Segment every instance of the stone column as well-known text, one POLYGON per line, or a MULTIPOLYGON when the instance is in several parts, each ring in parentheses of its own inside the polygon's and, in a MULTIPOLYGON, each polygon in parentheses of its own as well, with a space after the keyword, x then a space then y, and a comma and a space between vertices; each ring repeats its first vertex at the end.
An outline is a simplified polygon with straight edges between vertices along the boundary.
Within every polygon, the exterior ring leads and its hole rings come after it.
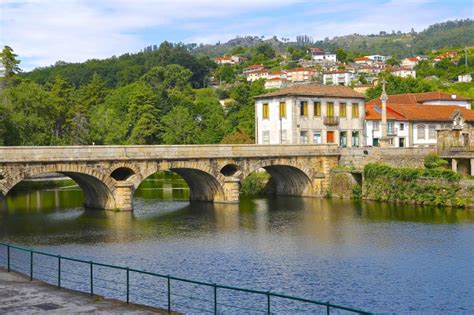
POLYGON ((470 176, 474 176, 474 159, 470 159, 470 176))
POLYGON ((124 182, 124 183, 119 182, 115 186, 114 199, 115 197, 115 206, 116 210, 126 211, 130 211, 133 210, 133 200, 134 188, 133 184, 124 182))
POLYGON ((451 163, 452 171, 457 173, 457 160, 453 158, 451 161, 451 163))

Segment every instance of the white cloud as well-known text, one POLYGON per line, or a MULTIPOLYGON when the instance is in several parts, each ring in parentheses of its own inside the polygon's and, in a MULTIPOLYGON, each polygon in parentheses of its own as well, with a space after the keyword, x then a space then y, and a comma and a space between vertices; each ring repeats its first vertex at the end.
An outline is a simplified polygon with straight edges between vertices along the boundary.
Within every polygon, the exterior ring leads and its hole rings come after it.
POLYGON ((24 61, 22 65, 27 70, 35 66, 46 66, 58 60, 77 62, 92 58, 103 58, 128 52, 135 52, 150 44, 157 44, 163 40, 213 43, 226 40, 239 35, 256 35, 293 37, 299 34, 310 34, 316 39, 352 33, 377 33, 381 30, 408 30, 413 27, 418 30, 432 23, 447 19, 458 14, 469 17, 469 11, 459 13, 453 8, 447 11, 448 6, 433 5, 430 0, 416 1, 402 0, 357 2, 318 0, 178 0, 104 0, 100 1, 86 0, 67 0, 63 1, 51 0, 0 0, 0 45, 8 44, 13 47, 24 61), (285 18, 286 9, 291 18, 285 18))

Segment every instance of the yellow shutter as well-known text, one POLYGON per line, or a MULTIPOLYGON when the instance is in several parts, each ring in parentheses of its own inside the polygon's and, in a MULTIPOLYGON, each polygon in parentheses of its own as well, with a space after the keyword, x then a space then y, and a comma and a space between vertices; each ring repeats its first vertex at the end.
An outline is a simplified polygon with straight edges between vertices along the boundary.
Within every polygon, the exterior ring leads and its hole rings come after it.
POLYGON ((321 103, 319 102, 314 102, 314 116, 321 116, 321 103))
POLYGON ((334 117, 334 103, 330 102, 328 102, 327 105, 327 116, 330 117, 334 117))
POLYGON ((267 103, 263 104, 263 118, 269 118, 269 105, 270 104, 267 103))
POLYGON ((280 117, 286 117, 286 103, 284 102, 280 102, 280 117))
POLYGON ((355 118, 359 117, 359 104, 357 103, 353 103, 352 106, 352 117, 355 118))
POLYGON ((341 117, 346 117, 346 103, 340 103, 339 108, 340 106, 339 115, 341 117))

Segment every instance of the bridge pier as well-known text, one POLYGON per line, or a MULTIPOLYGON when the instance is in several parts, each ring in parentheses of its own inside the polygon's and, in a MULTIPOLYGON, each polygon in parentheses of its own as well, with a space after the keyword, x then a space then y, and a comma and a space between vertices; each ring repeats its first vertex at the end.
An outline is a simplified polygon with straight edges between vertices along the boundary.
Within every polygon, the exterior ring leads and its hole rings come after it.
POLYGON ((113 210, 128 211, 132 211, 133 209, 133 203, 134 187, 133 183, 122 182, 118 182, 115 186, 114 198, 115 200, 115 209, 113 210))
POLYGON ((225 179, 223 185, 224 195, 224 199, 222 200, 215 200, 215 202, 230 203, 238 203, 240 200, 240 180, 237 178, 231 177, 225 179))

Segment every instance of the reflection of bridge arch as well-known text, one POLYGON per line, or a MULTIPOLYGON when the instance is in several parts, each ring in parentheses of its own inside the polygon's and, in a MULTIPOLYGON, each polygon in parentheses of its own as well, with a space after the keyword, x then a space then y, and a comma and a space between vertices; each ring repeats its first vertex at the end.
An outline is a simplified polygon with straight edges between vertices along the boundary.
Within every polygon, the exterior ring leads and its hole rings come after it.
POLYGON ((19 172, 9 178, 7 186, 4 184, 0 185, 1 193, 5 196, 16 185, 25 179, 32 176, 53 173, 59 173, 72 179, 79 185, 83 192, 85 197, 85 206, 90 208, 107 209, 115 209, 115 202, 113 194, 114 189, 114 182, 111 178, 92 168, 80 165, 68 164, 53 164, 51 165, 46 165, 30 166, 23 172, 19 172))
POLYGON ((169 162, 163 162, 149 168, 138 177, 132 181, 134 189, 135 191, 143 181, 150 176, 161 171, 171 171, 181 176, 186 182, 190 189, 190 200, 209 201, 225 201, 225 197, 222 182, 222 178, 216 177, 215 175, 207 163, 198 163, 190 161, 171 161, 169 162))
POLYGON ((313 178, 324 178, 324 174, 320 173, 313 169, 306 163, 290 160, 280 161, 282 160, 265 159, 267 160, 261 160, 253 164, 242 173, 242 180, 254 172, 264 168, 271 176, 270 184, 273 185, 274 189, 276 195, 286 195, 309 196, 314 195, 313 182, 313 178))

